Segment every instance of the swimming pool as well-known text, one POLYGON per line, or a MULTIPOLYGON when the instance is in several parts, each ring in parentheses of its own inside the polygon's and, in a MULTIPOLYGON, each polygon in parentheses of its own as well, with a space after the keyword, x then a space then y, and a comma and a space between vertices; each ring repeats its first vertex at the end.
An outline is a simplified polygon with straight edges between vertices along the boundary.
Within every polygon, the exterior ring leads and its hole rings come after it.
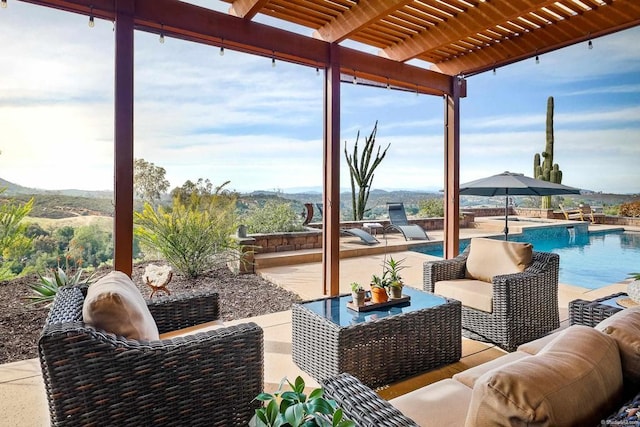
MULTIPOLYGON (((534 229, 525 229, 521 235, 510 236, 510 241, 531 242, 535 251, 552 252, 560 255, 559 282, 591 289, 595 289, 615 283, 627 278, 630 272, 640 272, 640 233, 632 232, 615 231, 590 233, 580 228, 570 229, 563 227, 546 227, 534 229)), ((442 244, 414 248, 413 250, 427 254, 442 257, 442 244)), ((461 241, 460 250, 464 250, 468 244, 468 240, 461 241)))

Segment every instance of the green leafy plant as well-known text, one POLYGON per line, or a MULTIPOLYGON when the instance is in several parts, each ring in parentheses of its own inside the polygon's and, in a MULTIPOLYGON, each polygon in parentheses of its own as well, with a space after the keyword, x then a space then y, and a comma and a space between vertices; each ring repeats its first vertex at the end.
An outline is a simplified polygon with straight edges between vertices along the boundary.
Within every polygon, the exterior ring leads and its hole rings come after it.
POLYGON ((352 282, 350 285, 352 291, 355 292, 359 292, 364 291, 364 289, 362 285, 361 285, 357 282, 352 282))
POLYGON ((395 260, 391 255, 388 260, 385 260, 383 266, 384 270, 383 277, 388 275, 387 285, 393 287, 403 287, 402 278, 398 272, 407 267, 402 265, 405 259, 399 260, 395 260))
POLYGON ((135 225, 134 232, 144 247, 159 252, 163 258, 177 270, 189 278, 195 278, 216 266, 226 264, 238 258, 238 244, 233 235, 236 229, 235 196, 220 192, 219 186, 214 194, 202 194, 194 192, 186 196, 174 197, 172 208, 166 211, 163 207, 154 208, 150 203, 145 203, 143 212, 134 214, 135 225))
POLYGON ((246 225, 248 233, 273 233, 302 231, 305 229, 302 223, 302 219, 299 214, 295 212, 290 203, 273 200, 268 200, 263 206, 252 209, 243 217, 242 221, 246 225))
POLYGON ((281 382, 278 389, 275 393, 261 393, 255 398, 263 403, 263 407, 256 410, 255 415, 250 422, 251 427, 297 427, 301 426, 310 427, 356 427, 355 423, 345 418, 342 410, 338 408, 335 401, 323 397, 324 390, 320 388, 312 390, 307 397, 304 391, 305 387, 304 380, 298 376, 293 384, 285 378, 281 382), (286 382, 292 390, 282 391, 283 386, 286 382))
POLYGON ((640 273, 636 272, 632 273, 629 273, 628 277, 626 278, 630 278, 636 280, 640 280, 640 273))
POLYGON ((72 276, 59 267, 52 270, 53 276, 51 277, 45 277, 38 273, 39 279, 38 283, 31 284, 27 285, 31 288, 33 294, 26 297, 33 304, 47 303, 47 307, 52 303, 59 289, 64 286, 73 286, 82 283, 91 283, 93 275, 93 273, 84 280, 80 280, 84 271, 82 268, 78 268, 72 276))

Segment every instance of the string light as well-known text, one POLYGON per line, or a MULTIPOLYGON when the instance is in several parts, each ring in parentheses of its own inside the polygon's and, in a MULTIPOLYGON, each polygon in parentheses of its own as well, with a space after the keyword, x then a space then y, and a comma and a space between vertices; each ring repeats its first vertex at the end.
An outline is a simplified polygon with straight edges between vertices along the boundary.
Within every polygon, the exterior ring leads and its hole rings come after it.
POLYGON ((535 60, 536 64, 539 64, 540 62, 539 56, 537 55, 536 54, 535 60))
POLYGON ((316 67, 316 75, 319 76, 320 74, 320 72, 319 67, 316 67))
POLYGON ((159 38, 159 42, 162 44, 164 44, 165 40, 163 29, 163 24, 161 24, 161 30, 159 38))
POLYGON ((357 76, 355 70, 354 71, 353 80, 353 84, 356 85, 358 84, 357 76))
POLYGON ((223 46, 221 46, 220 49, 219 54, 220 56, 224 56, 225 52, 225 50, 223 46))
POLYGON ((1 4, 0 2, 2 8, 7 8, 8 4, 7 5, 7 0, 1 0, 1 4))
POLYGON ((386 89, 390 89, 391 88, 389 79, 387 77, 387 80, 386 89))
POLYGON ((588 49, 591 49, 589 50, 593 49, 593 44, 591 40, 589 40, 588 43, 588 49))
POLYGON ((276 59, 274 58, 272 58, 272 68, 275 68, 276 66, 276 59))
POLYGON ((493 68, 493 75, 496 75, 496 70, 497 69, 493 68))
POLYGON ((93 6, 90 6, 90 13, 88 25, 91 28, 93 28, 95 25, 93 13, 93 6))

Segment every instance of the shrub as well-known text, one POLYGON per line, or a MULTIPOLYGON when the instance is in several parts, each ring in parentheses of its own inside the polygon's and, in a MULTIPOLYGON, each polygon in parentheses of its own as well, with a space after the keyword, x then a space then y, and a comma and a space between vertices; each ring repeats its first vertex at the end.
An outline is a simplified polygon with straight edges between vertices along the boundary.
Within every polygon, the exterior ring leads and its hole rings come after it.
POLYGON ((304 229, 301 216, 295 212, 289 203, 272 200, 268 200, 263 207, 256 208, 250 211, 244 216, 243 221, 246 226, 249 233, 271 233, 286 232, 303 231, 304 229))
POLYGON ((418 215, 422 217, 437 218, 444 217, 444 200, 439 198, 430 198, 426 200, 423 200, 418 203, 419 209, 418 215))
POLYGON ((619 212, 621 216, 632 217, 640 217, 640 199, 639 201, 635 201, 627 203, 620 205, 619 212))
POLYGON ((165 260, 180 272, 190 278, 194 278, 218 265, 226 263, 237 256, 236 250, 238 246, 233 234, 236 228, 235 196, 223 193, 204 195, 193 193, 187 198, 174 197, 171 209, 167 210, 161 207, 155 208, 146 202, 142 212, 134 214, 135 227, 134 232, 139 239, 142 246, 159 252, 165 260))

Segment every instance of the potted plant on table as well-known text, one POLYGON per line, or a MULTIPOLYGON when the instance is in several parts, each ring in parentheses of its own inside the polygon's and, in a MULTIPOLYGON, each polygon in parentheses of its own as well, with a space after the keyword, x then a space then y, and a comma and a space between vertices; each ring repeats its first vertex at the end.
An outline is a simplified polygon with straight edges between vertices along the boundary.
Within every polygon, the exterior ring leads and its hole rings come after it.
POLYGON ((339 408, 334 400, 323 398, 324 390, 320 388, 315 389, 307 395, 305 391, 305 382, 299 375, 293 384, 284 378, 281 382, 277 391, 272 394, 268 393, 260 393, 255 399, 263 402, 264 406, 256 410, 254 416, 249 423, 249 427, 298 427, 302 426, 311 427, 353 427, 357 425, 352 421, 344 418, 343 411, 339 408), (291 391, 281 391, 285 381, 289 386, 291 391))
POLYGON ((350 286, 351 286, 353 302, 356 306, 361 307, 359 306, 364 306, 365 302, 365 291, 363 287, 357 282, 352 282, 350 286))
POLYGON ((384 275, 388 276, 387 284, 389 295, 392 299, 402 298, 402 290, 404 285, 401 277, 399 272, 406 267, 400 264, 404 263, 404 259, 400 260, 396 260, 391 257, 389 259, 384 261, 384 275))
POLYGON ((387 302, 388 298, 387 289, 386 291, 387 284, 386 277, 383 273, 383 277, 374 274, 372 277, 370 287, 371 285, 371 303, 382 303, 387 302))

